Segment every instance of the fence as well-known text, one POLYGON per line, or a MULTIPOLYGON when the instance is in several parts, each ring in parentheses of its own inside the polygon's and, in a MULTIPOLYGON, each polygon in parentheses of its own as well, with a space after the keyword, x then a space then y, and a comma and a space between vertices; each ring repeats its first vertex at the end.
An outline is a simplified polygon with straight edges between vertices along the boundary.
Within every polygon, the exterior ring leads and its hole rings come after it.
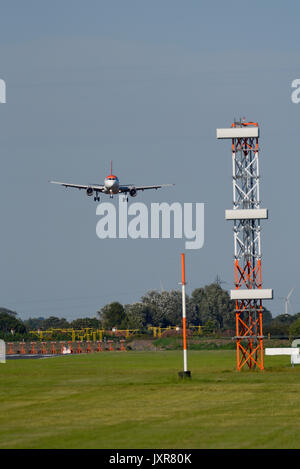
POLYGON ((102 341, 56 341, 12 342, 8 342, 6 345, 6 355, 50 355, 73 354, 88 353, 110 351, 126 351, 125 340, 121 340, 117 342, 113 341, 102 341))

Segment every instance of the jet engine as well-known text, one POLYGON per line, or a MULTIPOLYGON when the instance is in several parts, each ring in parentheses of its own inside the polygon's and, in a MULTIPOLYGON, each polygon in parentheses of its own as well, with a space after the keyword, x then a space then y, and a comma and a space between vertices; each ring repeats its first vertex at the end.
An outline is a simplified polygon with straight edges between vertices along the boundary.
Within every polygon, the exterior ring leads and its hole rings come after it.
POLYGON ((93 188, 91 187, 87 187, 86 192, 87 196, 89 196, 89 197, 93 195, 93 188))
POLYGON ((137 196, 137 190, 135 188, 131 188, 129 192, 130 196, 135 197, 137 196))

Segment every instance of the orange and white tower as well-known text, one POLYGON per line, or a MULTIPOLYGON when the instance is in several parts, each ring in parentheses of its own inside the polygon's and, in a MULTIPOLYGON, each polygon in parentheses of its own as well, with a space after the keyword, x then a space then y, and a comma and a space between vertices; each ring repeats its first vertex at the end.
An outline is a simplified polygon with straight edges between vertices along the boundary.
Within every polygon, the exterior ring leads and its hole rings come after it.
POLYGON ((182 283, 181 281, 182 289, 182 319, 183 341, 183 372, 179 372, 179 377, 183 378, 184 377, 191 377, 191 373, 188 369, 187 354, 187 345, 186 322, 186 305, 185 288, 186 284, 185 271, 185 255, 183 252, 181 255, 181 261, 182 283))
POLYGON ((262 300, 274 298, 272 289, 262 289, 261 265, 262 261, 261 246, 261 220, 268 218, 268 210, 260 207, 260 198, 259 147, 259 128, 258 123, 241 120, 232 124, 231 128, 217 129, 217 139, 231 139, 232 145, 233 193, 233 210, 225 210, 225 219, 234 221, 234 254, 235 276, 235 289, 231 291, 231 299, 235 300, 237 359, 237 369, 241 371, 243 367, 264 369, 263 362, 263 313, 262 300))

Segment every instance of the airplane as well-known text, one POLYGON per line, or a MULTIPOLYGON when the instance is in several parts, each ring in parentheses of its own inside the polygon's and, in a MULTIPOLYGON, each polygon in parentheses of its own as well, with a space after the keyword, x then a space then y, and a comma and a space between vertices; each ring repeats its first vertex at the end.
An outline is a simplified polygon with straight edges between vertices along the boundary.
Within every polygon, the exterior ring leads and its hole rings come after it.
POLYGON ((164 187, 174 186, 174 184, 167 184, 147 186, 136 186, 132 184, 124 185, 120 185, 118 177, 112 174, 112 161, 111 166, 110 174, 104 178, 104 185, 94 184, 86 185, 74 184, 56 181, 49 181, 50 183, 57 184, 63 186, 67 188, 69 187, 76 188, 80 190, 84 189, 86 191, 86 195, 90 197, 94 195, 94 201, 100 201, 99 193, 110 195, 111 199, 115 195, 121 193, 125 194, 125 198, 128 203, 128 192, 131 197, 136 197, 138 191, 142 191, 150 189, 158 189, 164 187))

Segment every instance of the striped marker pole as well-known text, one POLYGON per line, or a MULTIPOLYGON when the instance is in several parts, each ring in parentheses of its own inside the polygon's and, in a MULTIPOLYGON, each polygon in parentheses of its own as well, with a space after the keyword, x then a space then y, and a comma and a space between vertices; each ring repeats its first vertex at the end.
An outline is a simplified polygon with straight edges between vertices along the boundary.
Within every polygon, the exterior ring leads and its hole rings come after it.
POLYGON ((185 287, 186 283, 185 278, 185 255, 183 252, 181 255, 181 259, 182 281, 181 283, 182 287, 182 313, 183 335, 183 366, 184 364, 183 372, 179 372, 179 375, 181 378, 186 377, 191 377, 191 373, 188 369, 187 362, 187 348, 186 327, 186 306, 185 287))

